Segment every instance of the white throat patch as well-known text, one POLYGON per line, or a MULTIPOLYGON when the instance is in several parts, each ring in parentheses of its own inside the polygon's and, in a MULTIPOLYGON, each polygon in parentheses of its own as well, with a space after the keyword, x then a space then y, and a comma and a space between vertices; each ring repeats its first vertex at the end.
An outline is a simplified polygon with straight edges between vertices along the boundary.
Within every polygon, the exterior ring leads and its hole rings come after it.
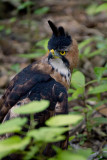
POLYGON ((54 69, 54 70, 58 72, 63 76, 65 77, 68 83, 70 83, 71 76, 70 69, 66 67, 66 65, 64 63, 61 59, 57 58, 58 59, 51 59, 49 60, 50 64, 54 69))

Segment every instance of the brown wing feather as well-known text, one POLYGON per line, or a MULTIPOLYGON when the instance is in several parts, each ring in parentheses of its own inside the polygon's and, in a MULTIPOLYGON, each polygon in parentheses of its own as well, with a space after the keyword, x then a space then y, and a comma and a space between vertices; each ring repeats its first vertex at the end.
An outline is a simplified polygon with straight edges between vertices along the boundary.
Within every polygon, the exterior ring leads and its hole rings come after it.
POLYGON ((34 70, 32 69, 32 65, 36 64, 35 63, 31 65, 30 65, 19 73, 19 74, 16 75, 11 82, 5 93, 1 99, 0 102, 0 121, 1 123, 3 119, 5 115, 6 115, 10 108, 14 106, 20 99, 22 97, 32 89, 34 85, 35 86, 39 81, 39 83, 43 81, 47 81, 50 77, 51 78, 48 74, 45 74, 40 71, 34 70))

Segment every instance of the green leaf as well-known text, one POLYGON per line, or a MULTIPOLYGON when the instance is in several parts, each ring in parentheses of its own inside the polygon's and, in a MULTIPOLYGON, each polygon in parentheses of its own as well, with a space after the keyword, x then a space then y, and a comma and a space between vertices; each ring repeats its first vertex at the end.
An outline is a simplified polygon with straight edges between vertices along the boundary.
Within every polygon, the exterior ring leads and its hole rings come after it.
POLYGON ((38 53, 40 52, 36 53, 23 54, 18 55, 19 57, 26 58, 30 59, 37 58, 44 55, 44 53, 38 53))
POLYGON ((106 84, 102 84, 94 88, 91 88, 91 90, 89 90, 88 94, 96 94, 100 93, 105 92, 107 91, 107 82, 106 84))
POLYGON ((4 25, 0 25, 0 31, 4 30, 5 28, 5 26, 4 25))
POLYGON ((89 38, 85 40, 80 43, 79 44, 79 50, 80 50, 94 40, 92 39, 94 38, 89 38))
POLYGON ((39 150, 39 146, 35 145, 37 146, 32 145, 32 147, 31 145, 29 151, 27 151, 27 152, 23 158, 23 160, 29 160, 33 159, 35 155, 39 150))
POLYGON ((96 117, 92 119, 94 120, 93 121, 98 125, 103 124, 107 124, 107 118, 101 117, 96 117))
POLYGON ((93 3, 91 6, 90 4, 86 10, 87 14, 92 15, 96 14, 96 10, 98 6, 96 3, 93 3))
POLYGON ((74 88, 78 89, 78 87, 84 87, 85 85, 85 77, 82 72, 78 71, 77 71, 72 74, 71 83, 74 88))
POLYGON ((82 87, 81 87, 77 89, 76 89, 74 93, 73 93, 71 97, 72 99, 71 100, 77 99, 80 94, 81 96, 84 92, 86 90, 82 87))
POLYGON ((22 139, 18 136, 15 136, 11 137, 7 139, 0 141, 0 159, 6 156, 11 153, 14 153, 15 151, 22 150, 29 144, 30 140, 30 138, 28 137, 22 139))
POLYGON ((77 89, 73 91, 73 92, 72 96, 68 97, 68 101, 71 101, 78 98, 81 94, 82 96, 85 90, 85 88, 81 87, 77 89))
POLYGON ((33 2, 29 1, 27 1, 19 5, 17 9, 20 10, 22 10, 28 7, 29 6, 33 5, 33 2))
POLYGON ((47 48, 49 39, 45 38, 47 39, 44 39, 36 43, 37 48, 38 47, 41 47, 45 49, 46 52, 47 50, 47 48))
POLYGON ((10 23, 14 23, 17 19, 16 17, 12 17, 11 19, 10 17, 10 23))
POLYGON ((104 158, 107 158, 107 146, 105 144, 105 146, 102 150, 102 154, 104 158))
POLYGON ((77 154, 82 156, 86 158, 86 160, 87 160, 90 155, 92 154, 92 150, 89 148, 85 149, 80 149, 76 151, 74 149, 74 153, 78 153, 77 154))
MULTIPOLYGON (((103 100, 98 103, 94 106, 94 109, 98 109, 98 107, 100 107, 102 105, 107 103, 107 99, 105 100, 103 100)), ((95 100, 95 102, 96 102, 96 101, 95 100)))
POLYGON ((11 65, 11 67, 10 68, 17 73, 20 71, 20 65, 18 63, 11 65))
POLYGON ((34 11, 35 14, 40 15, 46 14, 49 10, 49 7, 44 7, 40 8, 34 11))
POLYGON ((99 81, 100 81, 103 74, 106 69, 107 71, 107 67, 95 67, 94 70, 96 76, 98 80, 99 81))
POLYGON ((68 151, 63 151, 65 152, 61 152, 58 156, 58 158, 57 156, 58 160, 66 160, 64 159, 71 160, 86 160, 85 157, 81 156, 82 155, 78 155, 75 153, 76 154, 71 153, 68 151))
POLYGON ((105 3, 101 4, 98 8, 97 6, 96 13, 98 13, 105 10, 107 11, 107 3, 105 3))
POLYGON ((65 137, 60 135, 67 131, 70 129, 66 128, 62 127, 64 128, 59 127, 61 128, 53 127, 55 128, 46 127, 42 127, 37 130, 33 130, 28 132, 27 136, 33 137, 36 141, 39 141, 47 143, 52 142, 57 142, 57 141, 65 139, 65 137))
POLYGON ((86 56, 88 56, 91 50, 91 48, 92 47, 88 46, 84 49, 83 55, 86 56))
POLYGON ((49 119, 45 122, 47 124, 45 125, 52 126, 64 126, 77 123, 79 121, 83 118, 82 117, 81 115, 58 115, 49 119))
POLYGON ((75 90, 70 88, 68 91, 68 94, 76 92, 75 91, 75 90))
POLYGON ((84 108, 81 106, 77 106, 73 107, 73 110, 82 110, 84 108))
MULTIPOLYGON (((89 155, 91 152, 87 152, 87 150, 83 150, 83 151, 85 154, 86 155, 82 155, 80 151, 80 153, 76 152, 66 151, 61 151, 63 152, 60 151, 59 153, 56 157, 48 159, 51 160, 87 160, 89 155)), ((82 150, 81 149, 81 151, 82 151, 82 150)))
POLYGON ((20 114, 31 114, 41 112, 46 109, 47 109, 49 105, 49 101, 45 100, 40 100, 42 101, 34 101, 30 103, 20 107, 21 108, 18 108, 14 109, 14 112, 20 114))
POLYGON ((17 132, 21 130, 23 125, 27 122, 27 118, 14 118, 16 119, 12 119, 4 122, 5 123, 0 124, 0 136, 2 134, 14 132, 17 132))
POLYGON ((8 35, 12 32, 11 28, 8 28, 5 30, 7 35, 8 35))
POLYGON ((98 49, 92 52, 87 55, 88 58, 92 58, 94 56, 102 54, 102 53, 104 50, 104 48, 99 48, 101 49, 98 49))
POLYGON ((76 136, 70 136, 69 138, 69 142, 73 140, 75 137, 76 136))

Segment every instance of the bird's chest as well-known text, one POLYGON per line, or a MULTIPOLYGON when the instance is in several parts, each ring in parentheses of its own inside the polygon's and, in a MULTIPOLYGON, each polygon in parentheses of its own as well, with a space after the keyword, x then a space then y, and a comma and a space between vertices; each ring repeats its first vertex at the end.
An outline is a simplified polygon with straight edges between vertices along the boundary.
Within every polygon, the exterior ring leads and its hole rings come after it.
POLYGON ((66 66, 63 62, 62 60, 58 59, 55 59, 51 60, 51 65, 54 70, 55 71, 59 73, 62 77, 62 82, 65 78, 66 80, 69 85, 71 78, 71 76, 70 69, 66 67, 66 66))

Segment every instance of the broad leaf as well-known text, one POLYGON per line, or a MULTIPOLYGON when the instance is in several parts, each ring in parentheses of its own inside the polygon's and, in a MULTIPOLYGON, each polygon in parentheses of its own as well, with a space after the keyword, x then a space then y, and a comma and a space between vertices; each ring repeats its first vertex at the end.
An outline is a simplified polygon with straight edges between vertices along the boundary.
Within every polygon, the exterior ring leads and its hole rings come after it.
POLYGON ((33 2, 29 1, 27 1, 19 5, 17 9, 20 10, 22 10, 28 7, 29 6, 33 5, 33 2))
POLYGON ((23 160, 30 160, 34 158, 36 153, 39 151, 39 146, 35 145, 37 146, 32 145, 32 147, 31 145, 29 151, 27 151, 25 157, 24 155, 23 160))
POLYGON ((106 10, 107 12, 107 3, 105 3, 101 4, 96 10, 96 13, 106 10))
POLYGON ((45 127, 41 127, 40 129, 36 130, 29 131, 27 135, 34 138, 36 141, 49 142, 56 142, 60 140, 62 140, 66 137, 62 136, 60 135, 69 130, 68 128, 63 128, 65 127, 61 128, 53 127, 55 128, 45 127))
POLYGON ((104 52, 104 48, 99 48, 101 49, 98 49, 88 54, 87 57, 90 58, 94 56, 102 54, 100 55, 102 55, 103 50, 104 52))
POLYGON ((41 47, 45 49, 45 51, 47 51, 47 47, 49 39, 44 39, 36 43, 36 44, 37 47, 41 47))
POLYGON ((51 118, 46 121, 46 125, 51 126, 63 126, 77 123, 78 121, 82 119, 82 116, 80 115, 58 115, 56 116, 51 118))
POLYGON ((44 7, 40 8, 34 11, 35 14, 40 15, 46 14, 49 10, 49 7, 44 7))
POLYGON ((89 38, 85 40, 80 43, 79 44, 79 50, 80 50, 94 40, 92 39, 94 38, 89 38))
POLYGON ((16 119, 12 119, 1 124, 0 125, 0 136, 2 134, 14 132, 17 132, 21 130, 23 125, 27 122, 27 118, 14 118, 16 119))
POLYGON ((74 91, 71 97, 68 97, 68 101, 70 101, 78 98, 78 96, 83 94, 85 90, 85 88, 83 87, 81 87, 75 90, 74 91))
POLYGON ((86 8, 86 13, 92 16, 96 14, 96 10, 98 6, 96 3, 93 3, 86 8))
POLYGON ((77 71, 72 74, 71 83, 73 87, 77 89, 77 88, 82 87, 86 86, 85 85, 85 77, 82 72, 78 71, 77 71))
POLYGON ((93 117, 93 121, 97 124, 95 125, 106 124, 107 124, 107 118, 101 117, 96 117, 94 119, 93 117))
POLYGON ((93 88, 90 90, 89 90, 88 94, 96 94, 100 93, 105 92, 107 91, 107 84, 102 84, 98 86, 94 88, 93 88))
POLYGON ((41 112, 46 109, 47 109, 49 105, 49 101, 45 100, 40 100, 42 101, 34 101, 30 103, 15 109, 14 110, 15 113, 22 114, 31 114, 41 112))
POLYGON ((81 106, 77 106, 73 107, 73 110, 82 110, 84 108, 81 106))
POLYGON ((80 153, 76 152, 75 153, 70 151, 66 151, 60 152, 59 153, 56 157, 51 158, 48 160, 87 160, 89 155, 90 155, 91 151, 86 152, 88 151, 86 150, 80 150, 83 151, 85 154, 84 155, 80 153))
POLYGON ((98 82, 101 78, 105 70, 107 70, 107 67, 95 67, 94 70, 96 76, 98 80, 98 82))
POLYGON ((39 53, 35 53, 23 54, 18 55, 19 57, 26 58, 30 59, 37 58, 44 55, 44 53, 38 52, 39 53))
POLYGON ((15 151, 22 150, 29 144, 30 140, 30 138, 29 137, 22 139, 18 136, 13 136, 13 137, 0 141, 0 159, 6 156, 11 153, 14 153, 15 151))

